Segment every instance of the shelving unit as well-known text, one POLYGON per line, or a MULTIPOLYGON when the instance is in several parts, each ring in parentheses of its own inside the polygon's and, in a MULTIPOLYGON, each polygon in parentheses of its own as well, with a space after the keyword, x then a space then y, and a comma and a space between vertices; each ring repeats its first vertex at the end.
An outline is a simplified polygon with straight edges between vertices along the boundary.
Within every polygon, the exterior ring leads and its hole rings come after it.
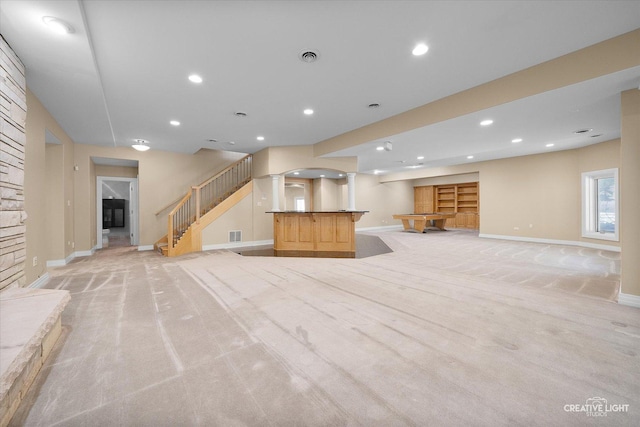
POLYGON ((432 186, 414 187, 414 213, 421 213, 438 212, 449 213, 453 212, 457 214, 455 218, 448 219, 445 226, 455 228, 464 228, 479 229, 479 182, 466 183, 432 186))

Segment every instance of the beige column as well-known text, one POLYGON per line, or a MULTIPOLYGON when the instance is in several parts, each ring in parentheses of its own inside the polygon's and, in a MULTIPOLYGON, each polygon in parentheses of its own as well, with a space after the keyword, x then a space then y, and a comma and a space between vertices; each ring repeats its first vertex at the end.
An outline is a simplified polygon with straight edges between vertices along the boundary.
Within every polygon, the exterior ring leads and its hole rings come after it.
POLYGON ((618 303, 640 307, 640 223, 638 219, 640 215, 640 89, 633 89, 621 93, 621 146, 620 153, 621 157, 620 166, 620 232, 621 254, 621 291, 618 303))

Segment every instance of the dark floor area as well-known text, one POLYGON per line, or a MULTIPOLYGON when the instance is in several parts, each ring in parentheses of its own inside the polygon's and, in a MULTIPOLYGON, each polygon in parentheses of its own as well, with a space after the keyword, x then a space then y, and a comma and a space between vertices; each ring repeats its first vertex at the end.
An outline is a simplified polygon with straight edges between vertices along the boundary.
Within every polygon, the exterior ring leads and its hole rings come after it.
MULTIPOLYGON (((377 236, 361 234, 356 234, 356 253, 355 258, 359 259, 394 252, 377 236)), ((237 253, 244 256, 262 256, 264 257, 275 256, 273 245, 266 246, 254 246, 234 249, 233 252, 237 253)))

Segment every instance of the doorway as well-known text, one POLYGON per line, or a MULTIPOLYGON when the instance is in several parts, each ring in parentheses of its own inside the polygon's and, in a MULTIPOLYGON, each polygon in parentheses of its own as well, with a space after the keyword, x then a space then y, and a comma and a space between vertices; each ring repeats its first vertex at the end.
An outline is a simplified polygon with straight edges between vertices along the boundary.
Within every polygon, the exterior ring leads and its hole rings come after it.
POLYGON ((137 246, 139 241, 138 210, 138 178, 96 176, 96 248, 100 249, 110 246, 137 246))

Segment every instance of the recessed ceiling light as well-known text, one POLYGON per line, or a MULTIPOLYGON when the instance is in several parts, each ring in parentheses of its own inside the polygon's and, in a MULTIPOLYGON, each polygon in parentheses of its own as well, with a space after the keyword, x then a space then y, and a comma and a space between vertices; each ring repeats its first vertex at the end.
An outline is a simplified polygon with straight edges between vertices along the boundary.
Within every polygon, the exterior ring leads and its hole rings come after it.
POLYGON ((518 143, 523 141, 523 139, 521 138, 516 138, 511 141, 513 143, 518 143))
POLYGON ((418 155, 417 160, 423 160, 424 158, 424 156, 419 156, 418 155))
POLYGON ((191 82, 196 83, 202 83, 203 81, 202 77, 198 76, 200 75, 193 74, 188 77, 188 78, 191 82))
POLYGON ((582 129, 574 131, 575 134, 578 134, 587 133, 593 130, 594 129, 582 129))
POLYGON ((213 143, 217 142, 217 140, 215 139, 209 139, 206 141, 213 143))
POLYGON ((297 172, 292 173, 295 175, 299 175, 301 173, 297 172))
POLYGON ((53 31, 60 34, 67 34, 74 33, 74 30, 72 26, 61 19, 49 16, 43 17, 43 22, 53 31))
POLYGON ((135 144, 132 145, 132 149, 133 148, 138 151, 146 151, 150 149, 150 146, 148 145, 148 141, 141 139, 134 139, 135 144))
POLYGON ((374 174, 376 174, 376 175, 382 172, 378 170, 374 170, 374 174))
POLYGON ((342 177, 345 175, 341 173, 337 176, 342 177))
POLYGON ((257 139, 259 141, 264 141, 265 137, 264 139, 264 136, 258 136, 257 139))
POLYGON ((380 107, 380 104, 378 103, 372 103, 368 105, 368 108, 376 108, 380 107))
POLYGON ((379 151, 383 151, 384 149, 384 147, 383 146, 380 146, 376 147, 376 150, 379 151))
POLYGON ((244 112, 238 111, 239 112, 235 112, 234 115, 238 117, 245 117, 248 115, 244 112))
POLYGON ((549 143, 544 146, 548 147, 552 147, 555 145, 553 143, 549 143))
POLYGON ((323 174, 319 176, 322 178, 323 178, 326 176, 323 174))
POLYGON ((306 115, 312 115, 314 113, 313 109, 306 109, 302 112, 306 115))
POLYGON ((493 124, 493 120, 489 119, 487 119, 480 122, 481 127, 482 126, 488 126, 492 124, 493 124))
POLYGON ((412 51, 412 54, 415 56, 419 56, 425 54, 428 50, 429 49, 427 45, 423 43, 419 43, 421 44, 417 44, 412 51))
POLYGON ((228 144, 233 145, 235 145, 235 142, 233 141, 228 141, 228 144))
POLYGON ((469 155, 468 154, 467 159, 472 159, 475 157, 473 155, 469 155))
POLYGON ((170 123, 171 125, 175 126, 179 126, 181 123, 179 121, 175 120, 171 120, 170 123))

